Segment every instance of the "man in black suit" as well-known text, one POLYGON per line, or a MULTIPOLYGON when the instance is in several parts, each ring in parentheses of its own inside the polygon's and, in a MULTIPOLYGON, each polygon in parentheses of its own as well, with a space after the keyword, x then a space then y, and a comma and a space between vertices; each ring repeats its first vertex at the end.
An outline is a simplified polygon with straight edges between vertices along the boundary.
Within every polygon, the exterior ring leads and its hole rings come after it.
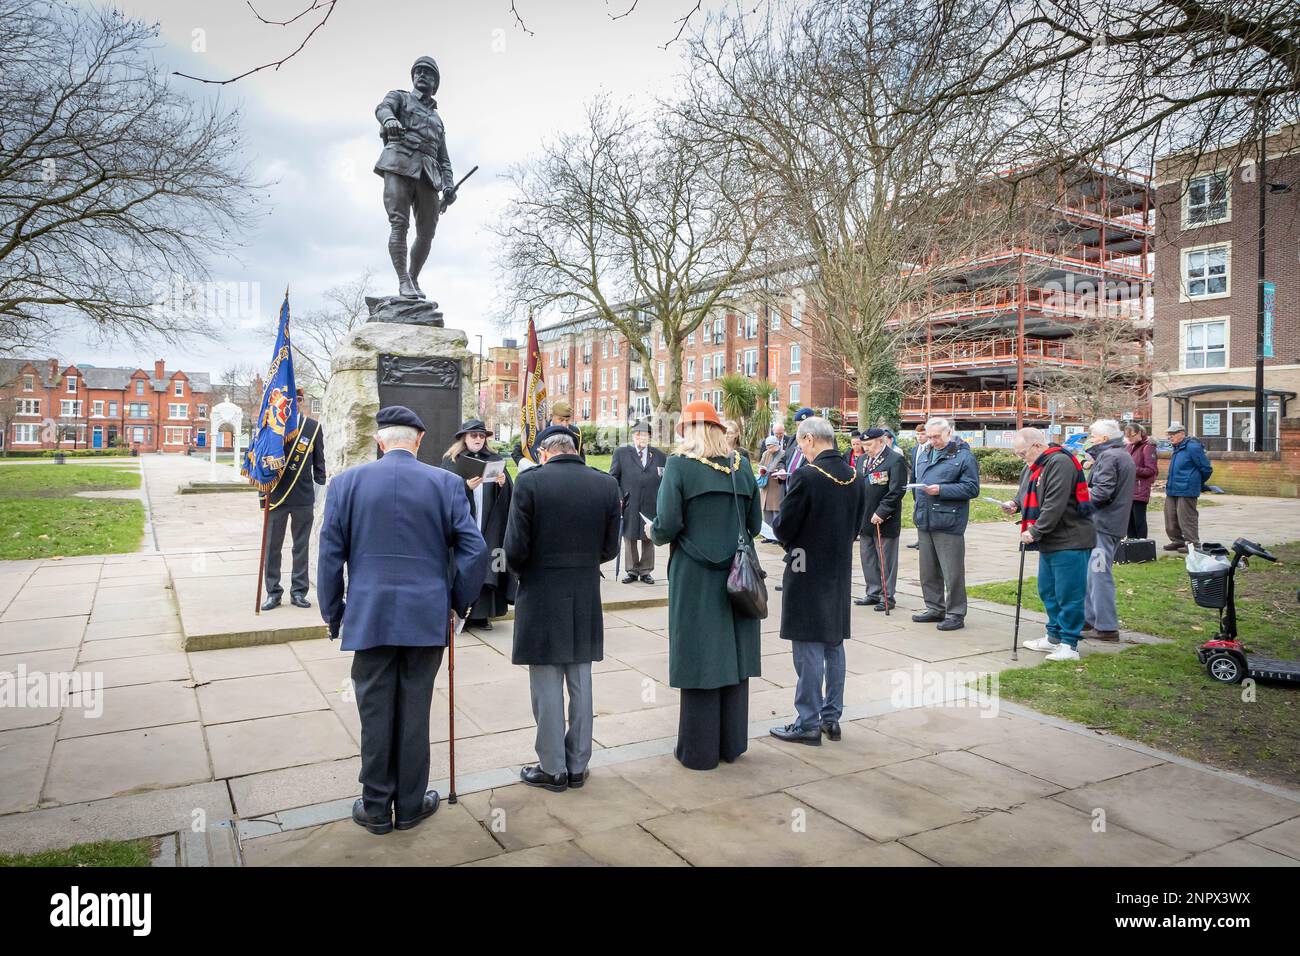
POLYGON ((543 464, 521 472, 515 485, 504 543, 507 566, 518 578, 513 635, 512 663, 528 665, 539 764, 522 769, 520 778, 528 785, 559 792, 584 785, 592 749, 593 712, 591 663, 603 659, 603 617, 600 588, 600 565, 619 554, 619 490, 614 478, 586 466, 579 456, 570 427, 555 424, 539 433, 537 446, 543 464), (567 733, 565 725, 564 692, 567 683, 569 698, 567 733))
POLYGON ((854 598, 854 604, 861 606, 874 605, 878 611, 886 611, 885 596, 887 592, 889 610, 895 606, 899 537, 901 530, 901 514, 908 476, 907 463, 900 453, 888 445, 885 430, 873 427, 863 434, 864 451, 856 470, 863 481, 866 504, 859 548, 866 589, 864 598, 854 598), (880 543, 885 565, 882 569, 877 548, 876 527, 880 530, 880 543))
POLYGON ((621 583, 633 583, 639 579, 648 584, 654 584, 655 548, 645 533, 643 515, 653 519, 657 513, 657 494, 667 458, 664 452, 650 445, 650 425, 641 420, 632 429, 633 444, 619 447, 614 453, 609 473, 619 483, 620 495, 625 498, 623 525, 627 568, 621 583))
MULTIPOLYGON (((288 455, 288 460, 279 480, 269 494, 268 535, 265 571, 266 598, 261 610, 268 611, 280 605, 284 593, 280 583, 282 552, 286 532, 292 521, 292 575, 290 589, 291 604, 308 609, 311 605, 307 598, 309 583, 309 549, 314 513, 315 494, 313 484, 326 485, 326 474, 321 427, 318 421, 303 414, 301 428, 288 455)), ((302 408, 306 396, 300 387, 297 391, 298 409, 302 408)))

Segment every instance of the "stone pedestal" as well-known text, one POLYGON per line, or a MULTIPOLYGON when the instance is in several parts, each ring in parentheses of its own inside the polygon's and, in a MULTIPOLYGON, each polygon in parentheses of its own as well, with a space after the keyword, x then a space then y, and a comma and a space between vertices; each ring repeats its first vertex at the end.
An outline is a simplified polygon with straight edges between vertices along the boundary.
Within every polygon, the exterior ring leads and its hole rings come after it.
MULTIPOLYGON (((472 380, 472 357, 464 331, 430 326, 369 321, 345 338, 332 356, 330 381, 326 390, 322 416, 327 470, 331 476, 351 466, 375 460, 376 416, 380 407, 379 368, 381 355, 412 359, 441 359, 458 363, 460 369, 461 419, 476 417, 478 403, 472 380)), ((431 433, 424 438, 439 455, 451 442, 451 436, 431 433)))

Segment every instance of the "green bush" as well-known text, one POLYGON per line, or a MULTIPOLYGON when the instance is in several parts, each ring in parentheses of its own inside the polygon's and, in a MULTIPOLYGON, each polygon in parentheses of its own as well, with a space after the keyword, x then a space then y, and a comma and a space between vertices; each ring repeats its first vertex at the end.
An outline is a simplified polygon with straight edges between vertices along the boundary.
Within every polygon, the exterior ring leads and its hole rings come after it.
MULTIPOLYGON (((109 448, 107 449, 62 449, 62 453, 67 457, 129 457, 129 450, 125 448, 109 448)), ((3 453, 3 457, 14 459, 53 459, 60 449, 45 449, 43 450, 8 450, 3 453)))
POLYGON ((972 451, 976 458, 980 474, 984 478, 999 482, 1018 483, 1023 467, 1023 462, 1008 450, 997 448, 973 448, 972 451))

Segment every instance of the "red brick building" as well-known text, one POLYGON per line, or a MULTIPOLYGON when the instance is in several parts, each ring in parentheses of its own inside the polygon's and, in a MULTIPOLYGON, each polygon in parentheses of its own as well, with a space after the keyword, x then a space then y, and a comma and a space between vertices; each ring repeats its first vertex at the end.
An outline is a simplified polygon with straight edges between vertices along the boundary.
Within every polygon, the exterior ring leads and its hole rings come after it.
MULTIPOLYGON (((206 444, 211 386, 208 373, 166 369, 163 359, 155 361, 153 369, 107 368, 84 363, 61 364, 58 359, 17 359, 0 359, 0 432, 5 450, 137 448, 141 452, 166 451, 181 452, 191 445, 206 444)), ((222 436, 223 446, 229 443, 229 434, 222 436)))

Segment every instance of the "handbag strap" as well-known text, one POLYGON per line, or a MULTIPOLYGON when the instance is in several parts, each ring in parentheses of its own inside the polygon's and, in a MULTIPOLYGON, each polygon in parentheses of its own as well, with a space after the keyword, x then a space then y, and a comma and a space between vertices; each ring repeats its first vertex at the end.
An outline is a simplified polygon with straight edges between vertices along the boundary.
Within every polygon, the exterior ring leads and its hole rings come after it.
MULTIPOLYGON (((738 545, 737 550, 746 550, 752 545, 746 533, 746 526, 740 506, 736 478, 738 467, 731 470, 731 477, 733 492, 733 501, 735 505, 738 519, 738 545)), ((739 458, 739 451, 732 453, 739 458)))

